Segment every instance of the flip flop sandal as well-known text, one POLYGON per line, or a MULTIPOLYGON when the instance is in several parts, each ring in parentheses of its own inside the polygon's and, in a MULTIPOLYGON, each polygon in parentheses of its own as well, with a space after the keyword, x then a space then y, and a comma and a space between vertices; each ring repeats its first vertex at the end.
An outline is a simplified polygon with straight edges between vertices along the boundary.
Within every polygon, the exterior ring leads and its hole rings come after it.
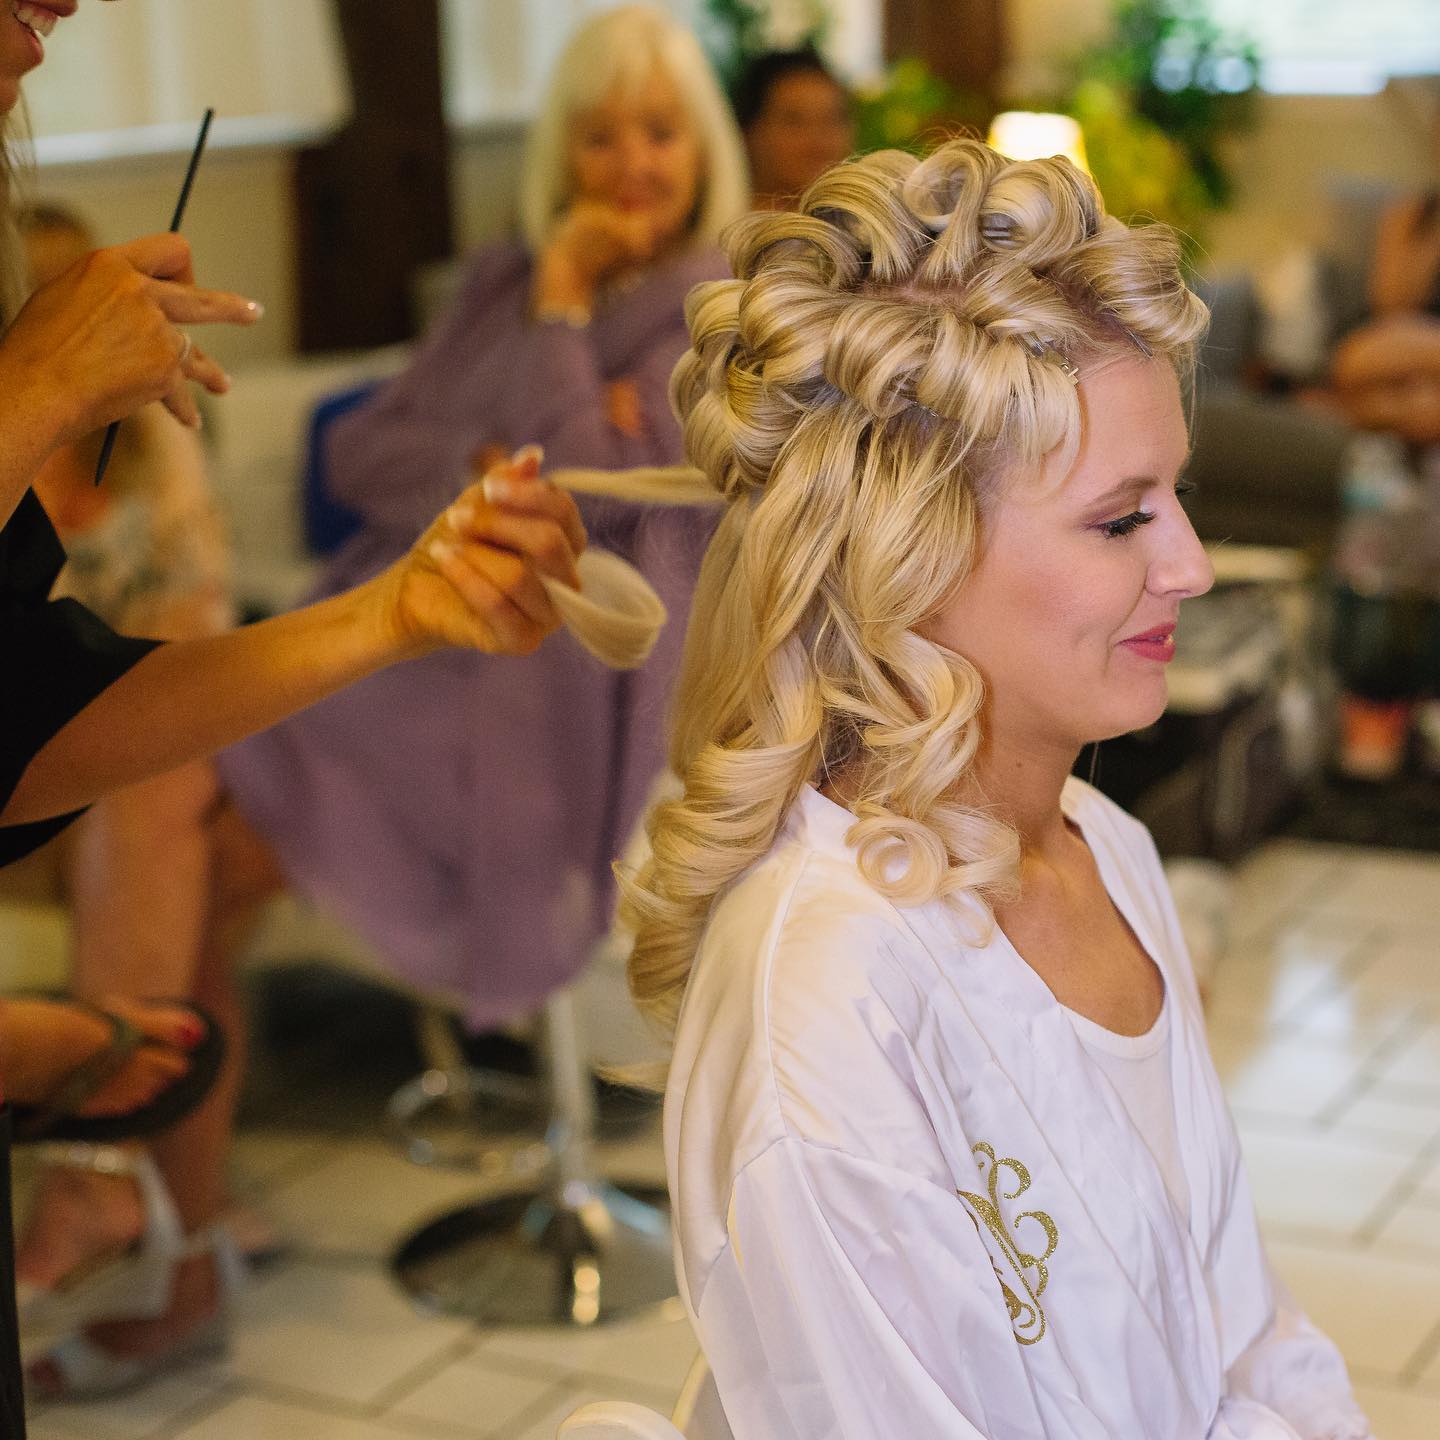
POLYGON ((226 1048, 222 1030, 204 1010, 182 1001, 154 1002, 190 1012, 202 1025, 203 1037, 196 1047, 180 1051, 188 1062, 188 1070, 153 1100, 128 1112, 88 1118, 74 1113, 126 1066, 144 1045, 163 1045, 120 1016, 72 996, 48 994, 38 997, 69 1005, 103 1020, 111 1029, 111 1043, 76 1067, 59 1085, 48 1101, 38 1105, 11 1105, 16 1143, 44 1141, 79 1142, 105 1145, 146 1138, 169 1128, 189 1114, 206 1098, 216 1081, 226 1048))

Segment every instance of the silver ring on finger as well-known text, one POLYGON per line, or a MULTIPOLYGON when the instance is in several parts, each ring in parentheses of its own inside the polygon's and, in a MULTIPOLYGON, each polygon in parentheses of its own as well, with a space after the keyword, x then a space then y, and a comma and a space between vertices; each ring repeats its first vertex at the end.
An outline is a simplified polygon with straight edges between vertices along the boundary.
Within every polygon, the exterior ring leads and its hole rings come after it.
POLYGON ((190 358, 194 350, 194 343, 192 337, 187 333, 180 331, 183 343, 177 361, 178 366, 183 367, 190 358))

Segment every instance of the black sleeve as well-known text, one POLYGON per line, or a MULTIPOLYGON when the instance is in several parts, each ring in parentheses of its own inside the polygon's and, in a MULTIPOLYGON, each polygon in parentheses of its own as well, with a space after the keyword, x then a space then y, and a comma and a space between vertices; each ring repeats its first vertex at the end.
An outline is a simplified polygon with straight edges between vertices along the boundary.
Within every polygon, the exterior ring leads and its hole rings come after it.
MULTIPOLYGON (((46 599, 66 556, 39 501, 28 491, 0 535, 0 809, 8 802, 30 762, 56 732, 159 643, 119 636, 77 601, 46 599)), ((30 824, 0 827, 0 866, 14 862, 55 835, 75 818, 75 814, 30 824)))

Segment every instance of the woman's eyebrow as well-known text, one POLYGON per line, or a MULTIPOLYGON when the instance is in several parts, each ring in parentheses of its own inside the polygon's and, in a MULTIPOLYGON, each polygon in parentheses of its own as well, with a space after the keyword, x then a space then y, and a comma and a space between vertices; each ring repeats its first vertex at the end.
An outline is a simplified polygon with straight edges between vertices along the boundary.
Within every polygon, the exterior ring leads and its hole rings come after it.
MULTIPOLYGON (((1162 483, 1158 475, 1146 473, 1126 477, 1087 503, 1094 506, 1104 506, 1137 494, 1162 483)), ((1190 460, 1193 451, 1187 449, 1186 453, 1177 469, 1177 476, 1183 473, 1190 460)))
POLYGON ((1153 475, 1138 475, 1125 478, 1105 491, 1086 502, 1087 508, 1105 508, 1121 500, 1135 497, 1144 491, 1159 484, 1159 478, 1153 475))

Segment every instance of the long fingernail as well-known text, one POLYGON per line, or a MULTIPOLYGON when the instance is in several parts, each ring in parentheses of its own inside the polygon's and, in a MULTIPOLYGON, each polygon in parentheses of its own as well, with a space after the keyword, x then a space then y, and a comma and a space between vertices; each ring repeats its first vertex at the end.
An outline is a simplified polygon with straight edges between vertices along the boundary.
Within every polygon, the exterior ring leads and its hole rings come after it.
POLYGON ((433 559, 439 563, 443 563, 456 557, 459 552, 455 545, 441 538, 431 541, 428 547, 428 552, 433 559))
POLYGON ((252 320, 258 321, 264 318, 265 312, 265 306, 259 302, 249 300, 246 304, 246 309, 252 320))
POLYGON ((538 468, 543 462, 544 454, 543 446, 531 443, 524 446, 514 454, 514 463, 521 466, 532 459, 538 468))
POLYGON ((474 507, 467 502, 461 501, 451 505, 447 511, 447 518, 456 529, 465 529, 470 527, 477 518, 474 507))
POLYGON ((491 475, 487 475, 482 481, 482 492, 486 501, 493 505, 500 504, 511 498, 513 494, 511 483, 502 477, 491 475))

